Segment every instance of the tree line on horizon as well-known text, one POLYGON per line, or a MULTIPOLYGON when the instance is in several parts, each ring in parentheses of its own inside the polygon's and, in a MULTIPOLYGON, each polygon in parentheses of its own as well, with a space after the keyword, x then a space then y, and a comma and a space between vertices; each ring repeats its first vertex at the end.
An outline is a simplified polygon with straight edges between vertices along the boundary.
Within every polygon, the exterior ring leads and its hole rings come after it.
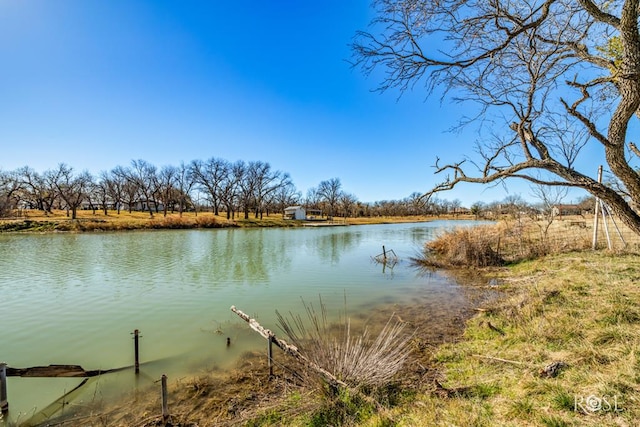
POLYGON ((309 209, 319 210, 329 217, 407 216, 470 213, 481 219, 487 211, 518 212, 539 208, 516 195, 508 196, 505 200, 488 203, 476 202, 467 210, 458 199, 450 201, 433 197, 426 200, 418 191, 400 200, 385 200, 368 203, 360 202, 356 196, 343 190, 340 178, 321 181, 318 186, 308 189, 305 196, 297 189, 288 173, 273 169, 267 161, 231 162, 220 158, 212 157, 207 160, 194 160, 186 164, 182 162, 177 166, 164 166, 160 168, 142 159, 132 160, 130 166, 117 166, 109 171, 103 171, 95 176, 86 171, 75 173, 73 168, 64 163, 40 173, 27 166, 11 171, 0 171, 0 217, 9 217, 23 209, 41 210, 46 214, 55 209, 66 210, 71 219, 75 219, 79 209, 102 211, 106 216, 111 211, 147 211, 150 216, 179 212, 209 210, 218 216, 223 211, 230 220, 242 214, 246 220, 252 213, 257 219, 275 212, 282 213, 287 206, 301 205, 309 209))
POLYGON ((404 200, 363 203, 354 195, 344 191, 339 178, 330 178, 307 190, 305 198, 297 189, 288 173, 273 169, 267 161, 232 162, 211 156, 208 160, 194 160, 189 163, 182 162, 177 166, 170 165, 159 168, 144 159, 132 160, 130 166, 118 166, 94 176, 87 171, 77 172, 69 165, 61 163, 55 168, 40 173, 28 166, 9 171, 0 171, 0 217, 10 216, 21 209, 34 209, 49 213, 54 209, 66 210, 71 218, 75 219, 79 209, 101 211, 106 215, 111 211, 148 211, 150 216, 179 212, 210 210, 218 216, 223 211, 230 220, 241 214, 247 219, 251 213, 257 218, 276 212, 283 213, 286 206, 299 205, 320 210, 328 216, 416 215, 432 213, 443 213, 452 207, 460 207, 459 201, 442 203, 437 200, 425 203, 417 192, 404 200))

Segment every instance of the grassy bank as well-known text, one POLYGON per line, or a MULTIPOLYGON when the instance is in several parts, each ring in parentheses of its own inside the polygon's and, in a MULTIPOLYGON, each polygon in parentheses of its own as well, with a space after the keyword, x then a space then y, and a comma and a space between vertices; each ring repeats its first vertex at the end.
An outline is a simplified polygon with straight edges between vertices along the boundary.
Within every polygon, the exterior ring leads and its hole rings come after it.
MULTIPOLYGON (((265 215, 261 218, 255 218, 253 214, 246 220, 243 216, 228 220, 225 215, 215 215, 209 212, 198 213, 188 212, 181 216, 176 213, 170 213, 165 216, 160 212, 151 217, 148 212, 133 212, 121 211, 118 215, 117 211, 109 211, 107 216, 101 211, 79 211, 75 220, 70 219, 64 211, 56 211, 46 215, 40 211, 28 211, 19 217, 0 219, 0 232, 71 232, 116 231, 154 229, 182 229, 205 228, 250 227, 299 227, 304 225, 305 221, 284 220, 280 214, 265 215)), ((353 225, 425 221, 435 219, 432 217, 414 216, 410 217, 336 218, 332 223, 353 225)), ((438 219, 448 219, 442 217, 438 219)))
POLYGON ((507 297, 493 307, 488 307, 469 322, 461 342, 441 346, 432 356, 440 379, 405 407, 397 409, 395 419, 400 425, 519 426, 634 426, 640 418, 640 293, 638 286, 640 262, 637 256, 597 252, 582 252, 550 256, 520 264, 501 271, 500 276, 507 297))
POLYGON ((553 222, 542 235, 538 224, 531 222, 506 222, 474 229, 454 230, 427 244, 423 261, 428 265, 445 265, 506 266, 480 270, 492 275, 504 294, 498 303, 479 309, 479 314, 468 322, 462 342, 440 346, 433 358, 439 379, 416 402, 427 410, 410 410, 400 415, 404 423, 411 425, 602 426, 635 425, 640 416, 638 405, 640 397, 640 291, 637 286, 640 275, 640 260, 637 255, 638 242, 626 233, 626 251, 590 250, 594 233, 590 225, 575 228, 575 220, 553 222))

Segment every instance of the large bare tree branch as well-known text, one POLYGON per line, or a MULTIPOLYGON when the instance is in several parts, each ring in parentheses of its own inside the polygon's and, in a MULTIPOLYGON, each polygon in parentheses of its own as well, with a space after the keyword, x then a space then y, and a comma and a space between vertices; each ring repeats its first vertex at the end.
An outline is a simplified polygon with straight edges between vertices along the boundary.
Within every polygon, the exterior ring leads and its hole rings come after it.
POLYGON ((425 195, 451 189, 461 182, 488 184, 517 178, 540 184, 581 188, 604 200, 634 231, 640 234, 640 216, 631 207, 640 205, 640 177, 627 154, 632 149, 627 140, 630 122, 640 110, 640 35, 638 29, 640 0, 614 0, 604 3, 586 0, 378 0, 374 2, 377 14, 369 31, 358 32, 353 43, 354 65, 370 75, 378 68, 384 71, 378 90, 400 89, 400 93, 422 82, 429 95, 438 89, 458 102, 470 102, 479 106, 479 113, 470 119, 463 119, 461 124, 479 123, 481 139, 477 141, 481 164, 472 159, 444 164, 438 159, 435 166, 436 173, 447 177, 425 195), (601 184, 589 177, 596 171, 577 171, 584 147, 595 143, 604 148, 606 164, 624 190, 601 184), (492 135, 489 139, 482 138, 486 130, 492 135))
POLYGON ((620 23, 620 19, 610 14, 606 13, 602 10, 594 3, 590 0, 580 0, 579 2, 590 15, 596 20, 613 26, 618 27, 620 23))

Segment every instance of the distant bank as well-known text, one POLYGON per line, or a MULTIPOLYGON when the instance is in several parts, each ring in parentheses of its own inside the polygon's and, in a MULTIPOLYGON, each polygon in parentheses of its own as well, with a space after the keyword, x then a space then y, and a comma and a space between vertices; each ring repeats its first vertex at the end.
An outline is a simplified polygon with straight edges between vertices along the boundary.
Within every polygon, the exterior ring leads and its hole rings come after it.
POLYGON ((316 226, 377 224, 411 222, 422 222, 440 219, 473 219, 471 215, 445 216, 386 216, 326 219, 321 221, 309 221, 285 219, 281 214, 265 215, 261 218, 256 218, 252 214, 246 220, 243 214, 227 220, 226 215, 215 215, 209 212, 196 213, 190 212, 181 214, 173 213, 164 216, 161 212, 151 216, 147 213, 141 212, 110 212, 106 216, 102 212, 78 211, 78 218, 74 220, 67 216, 65 211, 56 211, 46 215, 41 211, 26 212, 17 217, 0 219, 0 232, 89 232, 143 230, 162 229, 182 229, 248 227, 299 227, 311 225, 316 226))

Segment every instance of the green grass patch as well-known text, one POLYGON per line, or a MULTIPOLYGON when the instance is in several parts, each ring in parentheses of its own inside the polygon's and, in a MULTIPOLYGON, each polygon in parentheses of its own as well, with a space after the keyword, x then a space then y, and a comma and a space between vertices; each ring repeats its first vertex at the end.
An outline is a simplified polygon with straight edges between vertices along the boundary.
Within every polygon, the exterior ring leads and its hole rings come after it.
MULTIPOLYGON (((599 252, 580 252, 554 255, 519 263, 493 272, 505 283, 505 297, 470 321, 461 342, 440 347, 433 357, 448 392, 463 390, 465 394, 439 392, 425 397, 425 407, 438 407, 447 421, 441 425, 502 425, 599 426, 634 425, 630 420, 640 419, 640 408, 628 403, 640 401, 638 384, 640 379, 640 291, 636 277, 640 268, 640 258, 634 254, 599 252), (544 375, 544 369, 558 360, 567 365, 552 377, 544 375), (624 410, 618 411, 603 402, 615 399, 624 410), (469 411, 483 416, 470 420, 469 411)), ((404 416, 406 420, 427 419, 413 412, 404 416)))

